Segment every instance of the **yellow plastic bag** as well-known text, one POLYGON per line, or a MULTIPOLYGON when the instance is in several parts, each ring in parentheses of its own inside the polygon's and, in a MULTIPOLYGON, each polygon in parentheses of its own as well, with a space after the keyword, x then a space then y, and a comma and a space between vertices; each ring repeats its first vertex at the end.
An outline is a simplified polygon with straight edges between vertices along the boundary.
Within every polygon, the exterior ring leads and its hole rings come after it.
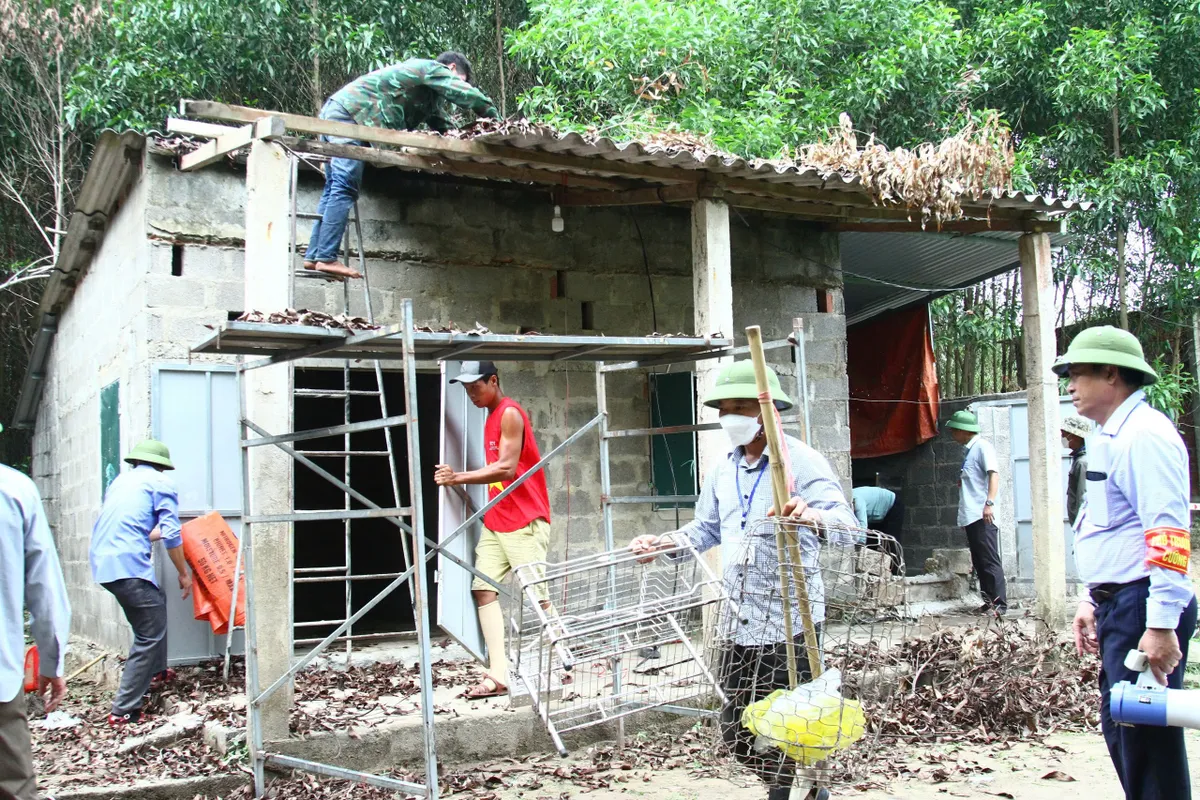
POLYGON ((742 716, 742 725, 756 735, 756 748, 777 747, 789 757, 809 767, 826 758, 834 751, 847 748, 864 735, 867 720, 858 700, 843 698, 840 692, 840 673, 836 670, 830 670, 817 679, 792 690, 780 689, 746 707, 742 716))

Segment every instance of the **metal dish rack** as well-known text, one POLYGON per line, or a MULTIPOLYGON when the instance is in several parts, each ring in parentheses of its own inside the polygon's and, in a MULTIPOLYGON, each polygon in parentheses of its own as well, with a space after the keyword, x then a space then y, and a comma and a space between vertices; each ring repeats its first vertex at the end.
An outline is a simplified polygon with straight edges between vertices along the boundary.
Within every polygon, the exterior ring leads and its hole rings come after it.
POLYGON ((706 656, 705 623, 719 615, 727 597, 724 588, 692 546, 685 544, 661 553, 651 563, 639 564, 639 558, 625 548, 554 564, 534 563, 516 569, 522 607, 511 616, 510 656, 512 671, 531 697, 534 712, 545 724, 559 752, 566 755, 562 734, 618 720, 635 712, 667 707, 674 712, 708 717, 724 702, 724 695, 706 656))

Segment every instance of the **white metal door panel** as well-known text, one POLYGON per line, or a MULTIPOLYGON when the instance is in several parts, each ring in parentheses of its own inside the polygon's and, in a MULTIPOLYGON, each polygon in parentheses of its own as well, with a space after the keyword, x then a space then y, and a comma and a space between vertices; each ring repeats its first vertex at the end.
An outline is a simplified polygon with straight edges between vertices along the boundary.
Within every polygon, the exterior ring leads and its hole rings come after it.
MULTIPOLYGON (((241 534, 242 475, 238 431, 238 392, 236 371, 215 366, 156 367, 153 381, 152 434, 169 447, 175 469, 170 475, 177 489, 181 521, 185 522, 214 510, 222 514, 236 535, 241 534)), ((183 600, 179 595, 176 571, 160 551, 156 556, 156 575, 167 597, 168 625, 168 661, 173 664, 192 663, 223 655, 225 636, 215 636, 207 623, 194 619, 192 599, 183 600)), ((243 653, 243 633, 236 630, 233 651, 243 653)))
MULTIPOLYGON (((1012 450, 1015 513, 1017 530, 1017 574, 1023 581, 1033 581, 1033 554, 1032 515, 1028 437, 1028 407, 1024 402, 1010 406, 1010 438, 1012 450)), ((1066 578, 1068 582, 1078 581, 1074 557, 1074 537, 1072 529, 1065 517, 1065 498, 1070 465, 1069 451, 1063 448, 1062 455, 1061 475, 1064 518, 1063 526, 1066 578)), ((1059 410, 1059 419, 1075 414, 1071 400, 1060 397, 1059 410)))
MULTIPOLYGON (((474 406, 461 386, 449 384, 449 380, 459 374, 461 363, 442 361, 442 419, 440 446, 440 463, 448 464, 456 471, 477 469, 485 465, 483 434, 487 411, 474 406)), ((480 662, 485 662, 485 647, 471 590, 473 575, 439 553, 437 575, 437 615, 440 627, 480 662)), ((483 484, 439 489, 438 514, 438 542, 445 542, 475 510, 482 507, 486 501, 486 488, 483 484)), ((478 522, 444 546, 447 552, 473 566, 475 549, 483 526, 478 522)))

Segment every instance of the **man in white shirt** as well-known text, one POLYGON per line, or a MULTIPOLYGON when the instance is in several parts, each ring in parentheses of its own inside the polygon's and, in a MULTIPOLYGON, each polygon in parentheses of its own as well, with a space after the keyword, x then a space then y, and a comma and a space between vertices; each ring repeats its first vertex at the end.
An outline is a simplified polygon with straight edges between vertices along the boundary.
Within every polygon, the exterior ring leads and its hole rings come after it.
POLYGON ((946 424, 953 439, 966 448, 960 475, 960 495, 957 523, 965 529, 973 565, 984 602, 977 612, 1003 615, 1007 609, 1006 583, 1000 555, 998 529, 994 521, 995 501, 999 487, 998 462, 993 444, 979 436, 980 426, 974 414, 964 409, 955 413, 946 424))
POLYGON ((0 796, 12 796, 20 800, 35 800, 37 792, 24 692, 24 609, 28 609, 32 619, 32 633, 39 652, 40 671, 38 689, 46 696, 45 711, 54 711, 67 693, 63 676, 70 618, 70 612, 63 575, 37 487, 26 475, 0 464, 0 796))
POLYGON ((1086 502, 1074 527, 1077 572, 1089 588, 1089 598, 1079 604, 1073 626, 1078 651, 1100 655, 1101 724, 1111 758, 1128 800, 1188 800, 1192 795, 1183 728, 1114 724, 1110 711, 1110 689, 1116 682, 1137 680, 1138 675, 1125 667, 1124 660, 1132 648, 1145 652, 1156 680, 1174 689, 1182 689, 1189 642, 1197 625, 1197 604, 1189 577, 1190 539, 1188 454, 1178 431, 1167 417, 1148 405, 1142 387, 1157 382, 1157 374, 1145 361, 1141 345, 1132 334, 1107 325, 1081 331, 1052 368, 1057 375, 1069 377, 1068 390, 1078 414, 1099 424, 1088 444, 1086 502))

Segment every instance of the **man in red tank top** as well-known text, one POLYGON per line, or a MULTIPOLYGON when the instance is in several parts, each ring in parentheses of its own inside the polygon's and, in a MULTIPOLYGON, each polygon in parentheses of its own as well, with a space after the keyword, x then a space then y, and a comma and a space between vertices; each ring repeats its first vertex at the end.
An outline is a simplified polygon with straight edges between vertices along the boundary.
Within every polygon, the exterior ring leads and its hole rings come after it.
MULTIPOLYGON (((450 383, 461 383, 475 406, 489 410, 485 426, 485 468, 458 473, 447 465, 437 465, 434 478, 439 486, 470 484, 487 484, 489 502, 541 459, 528 415, 518 403, 502 394, 495 364, 489 361, 462 363, 461 373, 450 383)), ((514 569, 526 564, 546 561, 550 531, 550 507, 544 472, 539 470, 484 514, 483 531, 475 552, 475 568, 499 584, 514 569)), ((475 699, 504 695, 509 691, 503 620, 497 591, 489 584, 477 577, 472 586, 481 628, 488 651, 489 665, 482 680, 466 694, 468 698, 475 699)))

